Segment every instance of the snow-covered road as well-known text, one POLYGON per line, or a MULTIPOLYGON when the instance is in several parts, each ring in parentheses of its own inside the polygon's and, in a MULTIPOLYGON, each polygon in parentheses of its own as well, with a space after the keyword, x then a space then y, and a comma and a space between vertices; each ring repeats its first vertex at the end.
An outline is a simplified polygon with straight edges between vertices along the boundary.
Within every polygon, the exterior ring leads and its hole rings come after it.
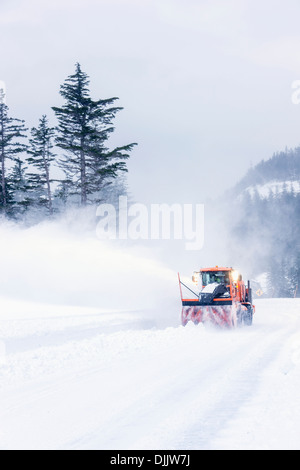
POLYGON ((122 312, 102 312, 94 308, 77 308, 23 303, 21 314, 16 303, 1 298, 2 309, 0 335, 6 354, 2 354, 0 368, 0 449, 254 449, 300 449, 300 299, 269 299, 256 301, 256 313, 253 326, 230 331, 222 331, 191 324, 184 328, 178 324, 180 305, 174 315, 178 322, 169 327, 153 327, 146 314, 122 312))

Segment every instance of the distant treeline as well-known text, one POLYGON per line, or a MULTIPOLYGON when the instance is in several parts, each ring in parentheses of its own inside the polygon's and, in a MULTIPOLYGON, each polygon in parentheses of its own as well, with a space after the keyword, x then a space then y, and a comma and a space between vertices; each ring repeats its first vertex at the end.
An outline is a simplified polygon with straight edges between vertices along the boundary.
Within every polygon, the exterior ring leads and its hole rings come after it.
POLYGON ((70 204, 84 206, 110 200, 126 192, 126 187, 124 175, 127 171, 126 161, 132 149, 137 144, 133 143, 112 149, 107 146, 108 139, 114 131, 113 121, 117 113, 123 108, 115 106, 116 98, 94 100, 90 97, 89 78, 81 69, 81 65, 77 63, 75 73, 67 78, 60 88, 60 94, 64 101, 62 107, 52 107, 57 120, 57 127, 50 127, 46 113, 39 119, 36 127, 28 131, 24 121, 10 116, 3 92, 0 90, 0 212, 4 216, 20 220, 30 213, 38 217, 50 216, 70 204))
POLYGON ((231 200, 231 208, 235 214, 231 226, 231 237, 232 245, 231 250, 240 262, 249 268, 253 278, 262 273, 267 273, 267 295, 278 297, 300 297, 300 193, 295 191, 288 181, 300 181, 300 147, 275 154, 270 160, 261 162, 246 175, 228 196, 231 200), (273 192, 270 189, 268 195, 262 196, 255 186, 275 181, 287 184, 281 184, 282 190, 273 192), (251 192, 245 188, 251 187, 251 192))
POLYGON ((284 151, 275 153, 269 160, 263 160, 254 167, 250 168, 246 174, 234 188, 238 191, 242 191, 246 187, 259 185, 263 185, 269 182, 274 181, 284 182, 285 181, 300 181, 300 147, 293 149, 287 149, 284 151))

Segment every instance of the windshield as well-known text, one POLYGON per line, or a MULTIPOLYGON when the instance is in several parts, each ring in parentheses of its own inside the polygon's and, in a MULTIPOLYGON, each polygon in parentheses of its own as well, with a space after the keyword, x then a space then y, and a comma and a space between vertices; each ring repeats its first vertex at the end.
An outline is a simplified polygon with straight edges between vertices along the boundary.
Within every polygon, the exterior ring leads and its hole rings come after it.
POLYGON ((219 271, 215 271, 211 272, 202 272, 202 285, 205 286, 214 283, 229 285, 230 284, 229 277, 229 272, 219 271))

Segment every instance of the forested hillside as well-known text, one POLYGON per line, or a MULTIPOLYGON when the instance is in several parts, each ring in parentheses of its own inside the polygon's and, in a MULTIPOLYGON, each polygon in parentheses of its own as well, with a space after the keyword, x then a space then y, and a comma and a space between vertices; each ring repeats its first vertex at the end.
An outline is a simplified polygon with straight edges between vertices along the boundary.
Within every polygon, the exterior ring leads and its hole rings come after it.
POLYGON ((234 216, 230 225, 230 238, 232 242, 231 249, 240 262, 248 268, 254 278, 263 273, 266 273, 267 283, 266 294, 270 296, 285 297, 300 296, 299 286, 300 280, 300 147, 293 150, 288 150, 276 154, 267 161, 263 161, 249 170, 245 177, 228 193, 226 199, 234 209, 234 216))

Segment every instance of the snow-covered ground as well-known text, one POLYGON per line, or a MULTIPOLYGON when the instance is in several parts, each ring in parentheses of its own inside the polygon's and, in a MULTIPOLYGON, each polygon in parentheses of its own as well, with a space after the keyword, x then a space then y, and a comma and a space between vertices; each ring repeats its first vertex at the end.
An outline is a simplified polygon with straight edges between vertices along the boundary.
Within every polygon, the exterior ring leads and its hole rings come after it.
POLYGON ((25 311, 4 300, 1 304, 1 337, 6 349, 0 368, 0 449, 242 449, 299 449, 300 421, 300 301, 292 299, 257 300, 257 309, 253 326, 232 331, 219 331, 199 325, 177 326, 158 328, 143 322, 143 315, 118 312, 101 312, 96 309, 42 308, 27 304, 25 311))
POLYGON ((64 231, 48 232, 49 227, 41 227, 24 231, 9 227, 0 227, 0 236, 3 249, 0 282, 0 449, 214 449, 300 449, 300 299, 257 299, 253 326, 230 331, 223 331, 189 323, 185 328, 180 325, 180 302, 176 274, 158 263, 130 250, 111 249, 93 238, 68 237, 64 231), (136 279, 134 292, 128 289, 136 279))

